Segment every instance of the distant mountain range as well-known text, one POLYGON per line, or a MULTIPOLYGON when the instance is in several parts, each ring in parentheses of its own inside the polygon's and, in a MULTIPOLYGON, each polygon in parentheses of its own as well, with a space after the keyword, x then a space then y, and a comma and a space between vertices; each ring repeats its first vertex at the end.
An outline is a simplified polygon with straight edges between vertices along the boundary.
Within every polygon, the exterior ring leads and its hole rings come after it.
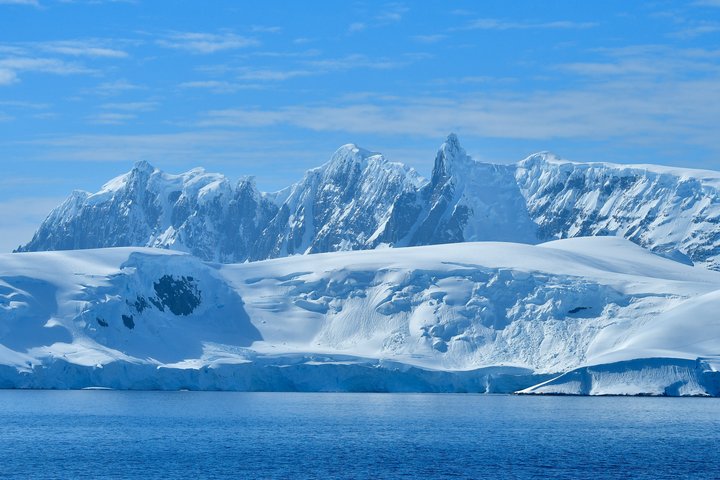
POLYGON ((720 322, 720 245, 720 173, 664 167, 573 163, 542 152, 510 166, 472 161, 452 134, 440 147, 429 181, 407 167, 350 144, 341 147, 324 166, 308 171, 300 182, 276 193, 259 192, 251 178, 232 184, 223 176, 196 169, 180 175, 165 174, 143 161, 93 194, 77 191, 55 209, 21 251, 64 250, 0 255, 0 388, 74 388, 359 391, 508 392, 536 394, 720 396, 720 322))
POLYGON ((232 184, 226 177, 196 169, 180 175, 169 175, 141 161, 128 173, 110 181, 96 194, 76 190, 47 217, 28 244, 17 248, 20 252, 127 246, 147 246, 186 251, 206 261, 233 263, 313 253, 477 241, 503 241, 535 244, 554 239, 584 236, 620 236, 660 254, 684 262, 720 270, 720 173, 715 172, 645 165, 618 165, 603 163, 578 163, 562 160, 549 153, 537 153, 515 164, 503 165, 478 162, 469 157, 452 133, 438 150, 430 180, 423 178, 410 168, 353 145, 342 145, 325 165, 308 171, 302 180, 276 193, 259 192, 251 177, 232 184))

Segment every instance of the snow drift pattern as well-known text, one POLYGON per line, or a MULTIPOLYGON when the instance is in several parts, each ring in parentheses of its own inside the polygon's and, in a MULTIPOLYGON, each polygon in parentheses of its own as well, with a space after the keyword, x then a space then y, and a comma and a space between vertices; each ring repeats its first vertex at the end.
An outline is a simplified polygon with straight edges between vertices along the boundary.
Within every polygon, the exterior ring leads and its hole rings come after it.
POLYGON ((1 255, 0 264, 0 387, 75 388, 98 386, 117 388, 352 391, 453 391, 600 394, 718 395, 718 311, 720 304, 720 273, 666 259, 616 237, 564 239, 537 246, 486 242, 300 256, 232 265, 206 263, 189 255, 161 249, 125 248, 1 255))

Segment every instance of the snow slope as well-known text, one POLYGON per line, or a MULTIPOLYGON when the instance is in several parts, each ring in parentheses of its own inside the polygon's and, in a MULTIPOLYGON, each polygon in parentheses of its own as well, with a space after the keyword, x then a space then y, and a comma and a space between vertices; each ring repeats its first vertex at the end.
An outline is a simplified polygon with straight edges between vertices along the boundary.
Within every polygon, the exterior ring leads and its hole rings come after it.
POLYGON ((281 257, 298 254, 478 241, 504 241, 536 244, 554 239, 585 236, 619 236, 674 259, 720 270, 720 173, 716 172, 643 165, 618 165, 603 163, 578 163, 562 160, 549 153, 535 154, 513 166, 476 162, 464 151, 455 135, 450 134, 438 150, 430 180, 421 179, 415 171, 351 144, 340 147, 325 165, 307 172, 302 180, 277 193, 259 193, 252 179, 243 179, 233 185, 225 177, 196 169, 181 175, 168 175, 141 161, 129 173, 109 182, 97 193, 75 192, 51 213, 21 252, 126 246, 162 247, 189 252, 201 259, 228 263, 281 257))
POLYGON ((126 388, 273 390, 472 391, 597 394, 720 394, 717 357, 720 334, 720 273, 679 263, 654 254, 619 237, 572 238, 538 245, 482 242, 298 256, 241 264, 207 263, 187 254, 158 249, 122 248, 0 255, 0 386, 72 388, 95 386, 126 388))
POLYGON ((647 248, 678 260, 689 261, 720 270, 720 173, 716 172, 646 165, 618 165, 603 163, 579 163, 562 160, 549 153, 541 153, 529 157, 517 165, 516 179, 527 201, 527 211, 538 226, 538 239, 544 240, 582 236, 611 235, 621 236, 647 248))

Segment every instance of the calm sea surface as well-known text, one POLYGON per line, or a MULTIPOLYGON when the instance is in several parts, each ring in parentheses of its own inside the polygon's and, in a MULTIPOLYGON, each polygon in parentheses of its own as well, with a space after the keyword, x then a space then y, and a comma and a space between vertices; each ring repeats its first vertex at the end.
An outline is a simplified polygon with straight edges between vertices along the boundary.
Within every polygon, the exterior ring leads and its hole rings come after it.
POLYGON ((720 399, 533 397, 465 395, 387 394, 153 392, 88 391, 0 391, 0 478, 484 478, 720 478, 720 399))

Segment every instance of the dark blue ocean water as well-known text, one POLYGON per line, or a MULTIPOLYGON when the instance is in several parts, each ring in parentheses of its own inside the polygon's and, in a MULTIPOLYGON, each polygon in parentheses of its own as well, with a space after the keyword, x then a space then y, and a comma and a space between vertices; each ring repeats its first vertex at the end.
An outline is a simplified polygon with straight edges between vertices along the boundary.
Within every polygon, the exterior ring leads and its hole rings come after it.
POLYGON ((464 395, 384 394, 151 392, 81 391, 0 391, 0 478, 470 478, 720 478, 720 399, 537 397, 464 395))

